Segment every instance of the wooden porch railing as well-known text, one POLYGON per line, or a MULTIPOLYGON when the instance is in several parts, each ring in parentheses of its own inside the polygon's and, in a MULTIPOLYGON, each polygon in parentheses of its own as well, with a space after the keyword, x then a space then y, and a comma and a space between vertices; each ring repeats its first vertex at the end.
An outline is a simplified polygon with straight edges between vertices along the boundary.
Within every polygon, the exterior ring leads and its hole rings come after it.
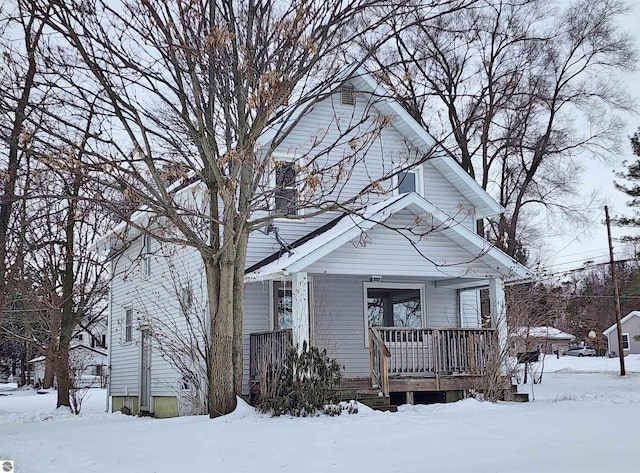
POLYGON ((258 383, 263 380, 269 365, 281 365, 285 363, 289 349, 293 346, 293 338, 291 329, 284 330, 255 333, 250 334, 250 384, 258 383))
POLYGON ((383 394, 388 395, 389 376, 432 376, 439 380, 440 376, 464 375, 469 376, 480 376, 486 372, 490 345, 495 335, 494 329, 456 329, 398 328, 376 327, 369 330, 370 344, 371 372, 373 382, 378 384, 383 394))

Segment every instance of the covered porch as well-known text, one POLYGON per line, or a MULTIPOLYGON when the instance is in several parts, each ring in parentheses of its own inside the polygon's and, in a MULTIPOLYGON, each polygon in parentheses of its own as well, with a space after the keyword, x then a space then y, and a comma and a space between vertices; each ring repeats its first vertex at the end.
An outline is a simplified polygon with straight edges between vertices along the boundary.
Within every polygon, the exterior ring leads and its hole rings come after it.
POLYGON ((504 280, 511 277, 528 277, 530 272, 470 230, 474 225, 464 225, 443 214, 417 194, 409 194, 372 205, 363 216, 347 215, 247 270, 246 282, 268 286, 269 330, 250 334, 249 381, 251 387, 259 384, 269 362, 283 361, 286 348, 306 343, 323 349, 342 364, 347 378, 362 386, 364 381, 385 395, 396 392, 453 391, 472 389, 487 371, 491 354, 506 348, 507 333, 504 296, 504 280), (481 287, 489 290, 490 312, 486 320, 481 320, 479 294, 481 287))

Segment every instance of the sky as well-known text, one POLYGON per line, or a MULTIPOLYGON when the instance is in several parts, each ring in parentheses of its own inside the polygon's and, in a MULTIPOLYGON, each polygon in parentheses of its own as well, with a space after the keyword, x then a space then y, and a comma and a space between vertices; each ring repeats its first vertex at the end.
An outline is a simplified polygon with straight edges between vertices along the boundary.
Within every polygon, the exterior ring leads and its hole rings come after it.
MULTIPOLYGON (((589 219, 592 223, 588 231, 580 232, 563 229, 562 235, 550 236, 550 248, 545 255, 546 266, 550 272, 561 272, 582 266, 586 262, 593 260, 596 263, 608 261, 609 255, 604 207, 593 211, 589 219)), ((623 160, 631 161, 635 159, 629 143, 629 138, 640 126, 640 114, 623 116, 628 122, 622 145, 622 154, 616 157, 611 166, 591 160, 584 163, 586 171, 583 177, 583 195, 588 195, 591 190, 597 190, 608 205, 611 216, 631 215, 626 203, 629 199, 621 192, 614 188, 614 172, 624 171, 623 160)), ((620 19, 620 27, 634 37, 639 51, 640 50, 640 0, 629 0, 632 7, 630 14, 620 19)), ((620 236, 633 234, 633 229, 612 227, 612 233, 614 240, 614 253, 616 260, 627 257, 630 251, 629 247, 620 241, 620 236)), ((633 73, 624 74, 623 79, 628 86, 630 94, 635 98, 640 108, 640 70, 633 73)), ((550 228, 548 233, 552 235, 557 232, 550 228)))

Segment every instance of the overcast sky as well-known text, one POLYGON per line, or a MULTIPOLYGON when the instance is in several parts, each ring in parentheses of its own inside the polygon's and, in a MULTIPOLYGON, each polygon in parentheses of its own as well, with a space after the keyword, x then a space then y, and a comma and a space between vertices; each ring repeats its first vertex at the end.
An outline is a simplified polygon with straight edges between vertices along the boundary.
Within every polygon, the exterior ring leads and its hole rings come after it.
MULTIPOLYGON (((608 261, 608 252, 606 228, 604 224, 604 208, 593 212, 591 231, 580 235, 568 231, 557 237, 552 237, 551 245, 553 249, 548 252, 548 264, 553 271, 562 271, 572 268, 580 267, 585 261, 593 259, 597 262, 608 261)), ((626 117, 627 123, 627 130, 623 145, 624 152, 622 156, 617 157, 613 167, 592 161, 585 163, 587 170, 584 177, 584 194, 587 195, 591 189, 598 189, 602 197, 606 199, 609 206, 610 213, 621 214, 631 214, 626 205, 627 198, 624 194, 614 189, 613 184, 615 171, 624 171, 622 163, 625 159, 630 161, 634 159, 627 137, 640 127, 640 115, 626 117)), ((632 12, 621 20, 621 27, 635 37, 640 51, 640 0, 628 0, 633 8, 632 12)), ((628 85, 629 91, 636 99, 640 107, 640 71, 625 76, 625 81, 628 85)), ((618 241, 614 241, 614 251, 617 257, 623 258, 628 249, 618 241)), ((632 229, 611 228, 614 238, 627 234, 634 233, 632 229)), ((549 235, 558 234, 554 229, 549 229, 549 235)))

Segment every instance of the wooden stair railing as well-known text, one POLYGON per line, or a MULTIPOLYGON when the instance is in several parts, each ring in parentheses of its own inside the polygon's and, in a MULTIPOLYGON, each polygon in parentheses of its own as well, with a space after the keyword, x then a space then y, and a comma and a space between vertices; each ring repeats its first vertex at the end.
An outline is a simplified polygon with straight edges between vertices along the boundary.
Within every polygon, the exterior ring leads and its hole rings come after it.
POLYGON ((390 352, 376 328, 369 328, 369 335, 370 367, 372 381, 380 390, 384 396, 389 395, 389 358, 392 356, 390 352))

